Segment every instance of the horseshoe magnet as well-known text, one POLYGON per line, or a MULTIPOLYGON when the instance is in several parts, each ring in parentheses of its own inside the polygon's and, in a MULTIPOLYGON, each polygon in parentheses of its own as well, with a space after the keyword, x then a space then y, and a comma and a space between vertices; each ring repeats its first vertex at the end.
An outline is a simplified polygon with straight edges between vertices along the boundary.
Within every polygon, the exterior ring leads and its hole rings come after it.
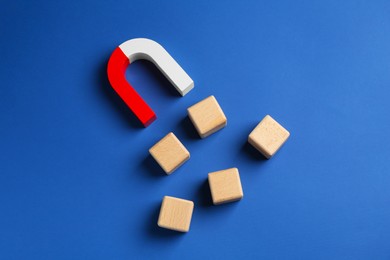
POLYGON ((146 128, 156 119, 155 113, 127 81, 125 77, 125 72, 128 65, 139 59, 144 59, 153 62, 172 84, 181 95, 183 96, 189 92, 194 86, 194 82, 180 66, 160 44, 152 40, 144 38, 139 38, 126 41, 117 47, 113 52, 108 62, 107 72, 109 81, 112 87, 146 128))

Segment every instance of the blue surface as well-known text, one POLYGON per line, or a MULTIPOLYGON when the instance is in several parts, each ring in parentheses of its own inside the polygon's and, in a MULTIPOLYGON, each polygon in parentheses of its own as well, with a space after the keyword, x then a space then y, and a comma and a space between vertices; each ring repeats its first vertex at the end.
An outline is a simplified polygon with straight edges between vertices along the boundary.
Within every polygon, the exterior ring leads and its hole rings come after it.
POLYGON ((147 1, 28 1, 2 0, 0 9, 0 259, 87 259, 184 258, 331 259, 390 259, 390 9, 389 1, 336 0, 324 1, 232 1, 225 3, 179 1, 160 3, 147 1), (158 120, 144 130, 108 84, 105 70, 109 54, 122 42, 135 37, 148 37, 161 43, 195 81, 195 89, 182 99, 155 67, 147 62, 137 62, 127 70, 128 79, 157 112, 158 120), (291 137, 273 159, 266 161, 246 143, 247 135, 265 114, 270 114, 291 132, 291 137), (228 127, 201 141, 186 115, 186 108, 211 94, 216 96, 228 119, 228 127), (166 176, 148 155, 148 148, 169 131, 174 131, 191 152, 191 159, 172 175, 166 176), (183 234, 162 230, 156 225, 160 202, 164 195, 178 196, 196 202, 190 233, 183 234), (212 207, 206 179, 209 172, 235 166, 239 168, 245 196, 241 202, 212 207))

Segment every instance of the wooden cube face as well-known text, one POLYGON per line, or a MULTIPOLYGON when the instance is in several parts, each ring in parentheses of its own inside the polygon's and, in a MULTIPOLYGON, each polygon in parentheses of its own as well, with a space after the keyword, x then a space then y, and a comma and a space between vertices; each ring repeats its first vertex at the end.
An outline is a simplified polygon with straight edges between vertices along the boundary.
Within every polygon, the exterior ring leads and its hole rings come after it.
POLYGON ((268 114, 256 127, 250 134, 248 138, 248 142, 252 145, 259 151, 268 159, 272 157, 280 148, 283 145, 290 135, 291 134, 270 116, 268 114))
POLYGON ((201 138, 204 138, 221 129, 227 124, 227 120, 222 110, 214 96, 210 96, 187 109, 189 117, 194 125, 201 138))
POLYGON ((237 167, 210 173, 208 175, 209 184, 211 192, 213 203, 216 205, 229 202, 240 200, 243 196, 243 192, 240 179, 239 173, 237 167))
POLYGON ((165 196, 163 199, 160 211, 158 222, 158 226, 164 228, 182 232, 188 232, 189 230, 192 216, 194 205, 192 201, 182 199, 168 196, 165 196))
POLYGON ((167 174, 170 174, 179 167, 186 161, 190 158, 190 154, 184 146, 172 132, 171 132, 162 139, 151 148, 148 150, 153 157, 167 174))

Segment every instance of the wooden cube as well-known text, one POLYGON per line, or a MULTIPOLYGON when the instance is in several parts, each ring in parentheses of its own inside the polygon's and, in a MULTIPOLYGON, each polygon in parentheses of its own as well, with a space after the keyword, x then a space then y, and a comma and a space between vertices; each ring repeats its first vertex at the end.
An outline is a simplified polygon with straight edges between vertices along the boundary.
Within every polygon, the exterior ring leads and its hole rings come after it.
POLYGON ((164 228, 177 231, 184 232, 188 232, 189 230, 192 216, 194 205, 192 201, 182 199, 168 196, 165 196, 163 199, 160 211, 158 222, 158 226, 164 228))
POLYGON ((250 134, 248 138, 248 142, 252 145, 259 151, 268 159, 272 157, 280 148, 283 145, 290 135, 291 134, 270 116, 268 114, 256 127, 250 134))
POLYGON ((212 198, 214 205, 240 200, 243 196, 243 192, 240 179, 239 173, 237 167, 210 173, 208 175, 208 179, 211 192, 212 198))
POLYGON ((201 138, 204 138, 208 136, 226 126, 227 120, 222 110, 214 96, 211 96, 207 98, 188 108, 188 113, 189 117, 194 125, 201 138))
POLYGON ((186 161, 190 158, 190 153, 172 132, 168 134, 151 148, 150 147, 149 151, 152 156, 158 163, 162 168, 168 175, 170 174, 179 167, 186 161))

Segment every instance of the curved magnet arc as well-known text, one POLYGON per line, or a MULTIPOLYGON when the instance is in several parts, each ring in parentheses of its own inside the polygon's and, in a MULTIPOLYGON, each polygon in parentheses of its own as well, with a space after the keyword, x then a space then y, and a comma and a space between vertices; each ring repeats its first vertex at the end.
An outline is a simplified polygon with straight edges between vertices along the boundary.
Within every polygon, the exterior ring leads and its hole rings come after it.
POLYGON ((188 75, 160 44, 152 40, 144 38, 138 38, 136 39, 128 40, 117 47, 113 52, 109 60, 107 70, 109 81, 111 85, 117 93, 146 128, 150 124, 157 118, 154 112, 149 106, 127 81, 125 77, 125 72, 127 67, 136 60, 143 59, 153 62, 182 96, 186 95, 194 86, 194 82, 188 75))

